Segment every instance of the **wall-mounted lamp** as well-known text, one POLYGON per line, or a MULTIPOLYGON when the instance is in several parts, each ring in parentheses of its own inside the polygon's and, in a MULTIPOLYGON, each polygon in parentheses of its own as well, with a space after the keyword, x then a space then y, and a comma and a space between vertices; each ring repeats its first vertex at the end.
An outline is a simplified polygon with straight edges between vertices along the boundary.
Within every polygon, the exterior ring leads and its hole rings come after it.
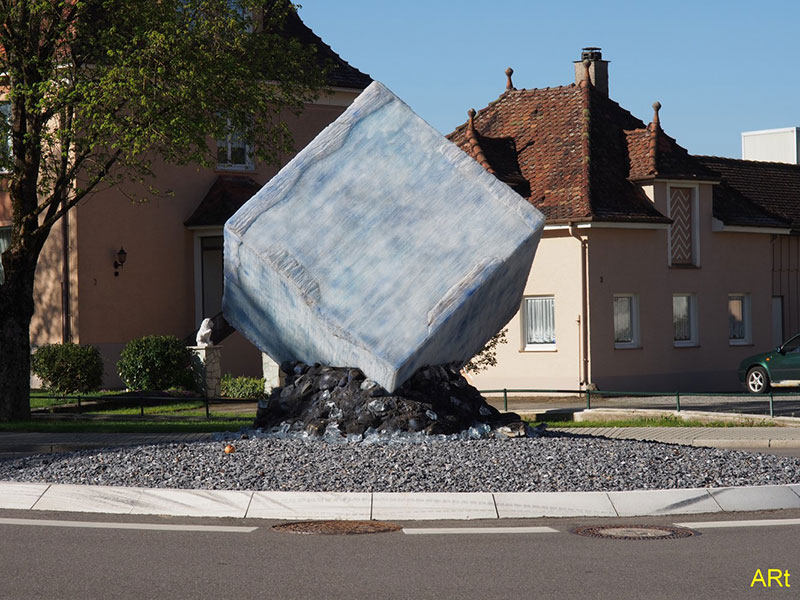
POLYGON ((114 269, 114 275, 117 276, 119 275, 119 269, 121 269, 126 261, 127 254, 122 246, 116 255, 116 259, 113 263, 114 269))

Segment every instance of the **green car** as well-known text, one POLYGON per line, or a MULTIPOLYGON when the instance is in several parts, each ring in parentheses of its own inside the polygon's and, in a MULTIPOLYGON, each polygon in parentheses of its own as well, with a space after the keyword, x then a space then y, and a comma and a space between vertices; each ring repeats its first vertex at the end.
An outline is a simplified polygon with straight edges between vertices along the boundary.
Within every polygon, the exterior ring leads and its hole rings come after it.
POLYGON ((771 387, 795 387, 800 386, 800 333, 791 338, 773 351, 754 355, 743 360, 740 364, 738 370, 739 381, 744 383, 748 391, 755 394, 765 393, 769 391, 771 387))

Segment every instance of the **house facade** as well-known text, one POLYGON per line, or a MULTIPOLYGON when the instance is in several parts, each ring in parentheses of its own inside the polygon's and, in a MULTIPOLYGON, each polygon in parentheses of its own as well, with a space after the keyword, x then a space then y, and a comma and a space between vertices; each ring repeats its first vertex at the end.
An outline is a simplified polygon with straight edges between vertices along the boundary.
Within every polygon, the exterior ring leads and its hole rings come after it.
POLYGON ((561 87, 527 90, 514 88, 509 69, 506 91, 486 108, 469 112, 469 120, 448 137, 541 210, 547 219, 519 312, 508 325, 508 342, 497 347, 497 365, 472 378, 477 388, 576 390, 591 386, 604 390, 637 391, 728 391, 741 389, 735 372, 741 358, 774 346, 800 326, 795 271, 798 260, 793 209, 800 204, 800 166, 692 156, 662 130, 658 102, 647 125, 608 97, 608 65, 597 48, 586 48, 575 65, 575 83, 561 87))
MULTIPOLYGON (((68 341, 99 346, 104 362, 106 387, 122 386, 115 368, 122 348, 129 340, 149 334, 174 335, 192 344, 201 320, 216 317, 217 333, 228 334, 222 342, 222 371, 260 377, 262 370, 262 354, 238 333, 225 328, 221 315, 222 281, 222 228, 226 220, 280 168, 252 161, 246 141, 232 137, 217 141, 218 164, 214 170, 192 166, 154 165, 155 185, 165 195, 148 197, 146 202, 131 202, 132 196, 142 191, 125 185, 102 190, 83 200, 51 233, 37 267, 35 287, 36 310, 31 327, 31 346, 68 341), (118 255, 124 248, 124 262, 118 255)), ((329 67, 328 86, 315 103, 306 105, 301 115, 285 117, 297 150, 303 147, 339 115, 370 82, 372 78, 346 63, 295 15, 290 15, 287 33, 316 48, 316 56, 329 67)), ((0 252, 10 233, 10 202, 0 199, 0 252)), ((284 165, 292 156, 281 157, 284 165)))

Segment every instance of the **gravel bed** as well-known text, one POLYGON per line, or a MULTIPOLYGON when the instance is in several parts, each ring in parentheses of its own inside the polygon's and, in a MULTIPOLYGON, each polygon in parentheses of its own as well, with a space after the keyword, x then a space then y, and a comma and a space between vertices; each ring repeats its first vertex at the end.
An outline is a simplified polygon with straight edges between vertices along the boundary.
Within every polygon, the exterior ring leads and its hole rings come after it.
POLYGON ((329 443, 322 441, 231 436, 227 440, 128 447, 0 460, 0 480, 77 484, 171 488, 367 492, 399 491, 412 492, 434 491, 451 492, 596 491, 711 487, 800 483, 800 459, 734 451, 649 442, 578 437, 549 433, 537 438, 461 440, 428 440, 423 442, 363 443, 329 443), (222 450, 228 442, 235 446, 235 452, 227 454, 222 450))

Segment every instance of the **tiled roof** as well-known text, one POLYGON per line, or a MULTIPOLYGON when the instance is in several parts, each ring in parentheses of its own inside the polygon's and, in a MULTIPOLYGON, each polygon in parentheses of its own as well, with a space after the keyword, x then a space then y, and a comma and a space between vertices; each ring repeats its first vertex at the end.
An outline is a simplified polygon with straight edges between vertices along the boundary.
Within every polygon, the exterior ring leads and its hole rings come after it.
POLYGON ((714 188, 714 215, 728 225, 790 227, 795 230, 800 230, 800 165, 754 161, 708 156, 695 156, 698 161, 721 176, 723 184, 714 188))
MULTIPOLYGON (((514 187, 543 212, 549 222, 590 221, 671 222, 656 210, 638 186, 629 180, 630 173, 629 146, 626 131, 646 128, 643 123, 592 87, 583 88, 572 84, 560 87, 528 90, 507 90, 494 102, 476 113, 474 121, 478 141, 484 156, 496 174, 518 172, 528 185, 514 187)), ((474 157, 468 123, 459 127, 447 137, 474 157)))
POLYGON ((222 227, 227 220, 248 200, 262 187, 248 176, 219 175, 192 215, 183 223, 187 227, 202 227, 217 226, 222 227))
POLYGON ((325 66, 329 68, 328 75, 328 84, 332 87, 339 87, 362 90, 366 88, 372 81, 371 77, 352 66, 344 60, 328 45, 306 25, 302 21, 295 11, 290 11, 284 26, 285 33, 301 42, 302 44, 316 48, 316 56, 320 66, 325 66))

